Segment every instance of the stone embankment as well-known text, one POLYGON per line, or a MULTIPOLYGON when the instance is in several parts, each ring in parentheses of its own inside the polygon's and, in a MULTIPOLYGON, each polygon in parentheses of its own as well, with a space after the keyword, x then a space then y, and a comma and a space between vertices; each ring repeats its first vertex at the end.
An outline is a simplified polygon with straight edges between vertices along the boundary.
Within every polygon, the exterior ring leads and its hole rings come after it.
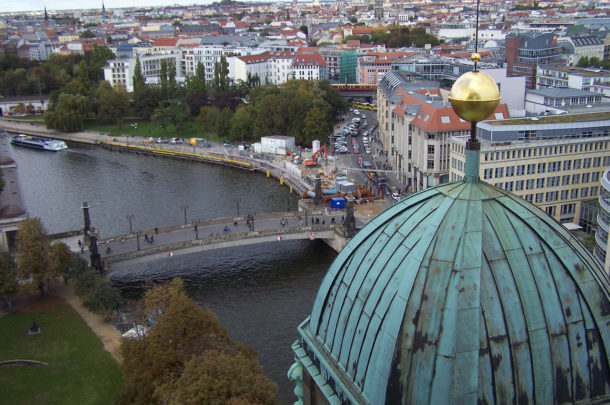
POLYGON ((99 145, 112 150, 205 162, 254 171, 258 171, 276 179, 290 187, 296 192, 300 194, 307 190, 313 188, 307 182, 290 174, 283 168, 281 160, 263 155, 240 151, 232 147, 226 147, 218 143, 208 143, 209 147, 205 147, 182 144, 158 143, 148 138, 125 135, 113 136, 102 132, 90 131, 84 131, 69 133, 48 129, 44 126, 12 119, 2 118, 0 122, 0 128, 11 133, 21 133, 29 135, 85 144, 99 145))

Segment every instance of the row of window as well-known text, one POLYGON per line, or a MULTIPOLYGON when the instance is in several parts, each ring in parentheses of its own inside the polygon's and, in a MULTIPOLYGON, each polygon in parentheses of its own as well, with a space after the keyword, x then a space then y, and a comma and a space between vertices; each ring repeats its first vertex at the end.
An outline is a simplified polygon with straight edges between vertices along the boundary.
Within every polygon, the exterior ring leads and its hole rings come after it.
MULTIPOLYGON (((529 202, 541 203, 546 202, 551 202, 560 200, 564 200, 582 198, 597 197, 599 190, 599 186, 594 186, 592 187, 588 187, 568 189, 557 191, 552 191, 526 194, 522 197, 529 202)), ((504 189, 508 191, 512 191, 512 181, 510 185, 509 183, 504 183, 504 189)), ((502 183, 496 183, 496 187, 502 187, 502 183)))
MULTIPOLYGON (((518 176, 540 174, 545 174, 548 168, 548 173, 552 173, 561 171, 561 161, 556 162, 544 163, 488 168, 484 169, 484 179, 498 178, 518 176)), ((600 167, 601 158, 584 158, 581 163, 581 159, 577 159, 573 161, 563 161, 563 171, 570 171, 591 168, 592 162, 594 167, 600 167)), ((458 170, 457 159, 452 159, 452 167, 458 170)), ((601 172, 595 172, 594 178, 598 179, 601 172)), ((606 162, 604 157, 604 166, 607 166, 606 162)), ((576 175, 580 176, 580 174, 574 174, 576 175)))
MULTIPOLYGON (((607 150, 609 145, 607 141, 603 142, 594 142, 575 144, 553 146, 522 149, 504 151, 488 152, 484 152, 484 161, 493 161, 509 159, 515 159, 553 155, 563 155, 567 153, 584 152, 590 151, 607 150)), ((527 138, 536 138, 536 130, 530 130, 528 131, 520 131, 520 135, 527 138)), ((609 134, 605 134, 602 136, 606 136, 609 134)))
MULTIPOLYGON (((569 175, 557 176, 549 176, 551 177, 533 179, 510 181, 505 182, 504 184, 509 185, 510 189, 507 188, 508 191, 512 191, 512 184, 515 183, 515 191, 528 190, 538 188, 566 186, 578 184, 585 184, 591 182, 597 183, 602 172, 594 172, 590 173, 578 173, 569 175)), ((495 183, 499 185, 503 183, 495 183)))

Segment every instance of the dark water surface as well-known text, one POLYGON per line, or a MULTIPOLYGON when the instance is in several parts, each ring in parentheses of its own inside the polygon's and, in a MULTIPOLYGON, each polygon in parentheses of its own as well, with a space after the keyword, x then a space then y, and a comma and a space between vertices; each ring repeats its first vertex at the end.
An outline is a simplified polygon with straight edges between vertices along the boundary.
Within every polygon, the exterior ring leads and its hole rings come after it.
MULTIPOLYGON (((81 206, 83 201, 88 201, 93 226, 97 227, 102 238, 130 232, 127 216, 132 216, 133 230, 183 223, 185 205, 188 220, 234 216, 239 205, 240 214, 269 212, 296 209, 296 197, 275 180, 256 173, 193 162, 107 151, 93 146, 70 145, 70 149, 55 153, 12 147, 11 153, 17 164, 22 193, 29 216, 40 217, 50 234, 84 227, 81 206)), ((129 297, 140 295, 145 280, 165 281, 177 276, 182 277, 191 297, 214 311, 234 339, 255 347, 266 372, 280 387, 280 402, 287 403, 294 401, 291 384, 285 376, 293 361, 290 346, 296 338, 296 327, 310 312, 321 280, 336 254, 321 241, 282 241, 272 243, 186 255, 122 270, 112 274, 111 281, 129 297)))

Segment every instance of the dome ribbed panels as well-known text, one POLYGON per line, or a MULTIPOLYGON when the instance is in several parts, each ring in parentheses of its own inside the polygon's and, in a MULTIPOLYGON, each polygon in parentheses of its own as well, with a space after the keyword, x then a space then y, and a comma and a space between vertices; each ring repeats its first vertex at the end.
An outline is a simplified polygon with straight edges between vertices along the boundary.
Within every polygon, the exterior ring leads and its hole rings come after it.
POLYGON ((593 258, 569 232, 537 208, 516 197, 484 183, 454 183, 423 191, 393 206, 369 223, 339 254, 322 283, 309 320, 299 330, 303 346, 315 355, 320 372, 341 401, 378 404, 535 403, 539 404, 610 401, 608 358, 610 312, 608 279, 593 258))

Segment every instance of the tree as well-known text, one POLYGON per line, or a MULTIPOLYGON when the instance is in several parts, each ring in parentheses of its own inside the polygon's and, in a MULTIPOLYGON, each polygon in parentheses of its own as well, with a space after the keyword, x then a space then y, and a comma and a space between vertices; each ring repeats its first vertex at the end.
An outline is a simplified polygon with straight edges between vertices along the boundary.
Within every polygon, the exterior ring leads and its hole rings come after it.
POLYGON ((220 114, 220 110, 216 107, 212 106, 213 107, 204 106, 206 107, 201 107, 200 112, 196 119, 199 124, 205 127, 210 130, 215 131, 216 129, 217 122, 219 118, 220 114))
POLYGON ((168 64, 168 94, 171 100, 175 95, 176 89, 176 68, 172 60, 170 60, 168 64))
POLYGON ((166 59, 162 59, 160 63, 160 76, 159 81, 160 79, 161 95, 163 100, 167 99, 168 93, 168 72, 167 61, 166 59))
POLYGON ((18 282, 17 275, 15 269, 14 263, 11 261, 9 256, 5 254, 0 254, 0 297, 5 303, 18 292, 18 282))
POLYGON ((88 307, 95 312, 102 312, 108 319, 113 311, 117 311, 124 302, 119 290, 113 287, 110 281, 105 277, 95 273, 95 281, 88 298, 88 307))
POLYGON ((207 94, 204 90, 203 92, 195 92, 187 94, 184 100, 188 106, 190 111, 190 115, 194 117, 197 116, 203 106, 207 105, 209 100, 208 99, 207 94))
POLYGON ((252 107, 248 105, 243 105, 238 107, 235 113, 232 118, 231 123, 230 136, 228 137, 232 140, 239 140, 243 141, 246 139, 251 139, 252 135, 253 128, 255 120, 252 113, 252 107))
POLYGON ((164 134, 169 124, 173 124, 175 128, 176 136, 183 127, 189 116, 189 110, 187 105, 182 100, 172 100, 167 102, 166 102, 160 107, 156 109, 151 119, 157 122, 164 129, 164 134))
POLYGON ((136 63, 134 68, 133 81, 133 85, 134 93, 135 93, 141 90, 145 85, 145 81, 142 73, 140 59, 139 61, 139 56, 136 56, 136 63))
POLYGON ((182 280, 176 279, 168 284, 154 287, 147 291, 140 306, 143 316, 138 322, 149 327, 148 332, 137 339, 123 339, 121 349, 124 360, 123 364, 124 386, 119 399, 119 403, 228 403, 232 400, 250 400, 254 403, 274 403, 277 389, 276 385, 263 376, 253 350, 232 342, 226 330, 209 309, 202 309, 185 294, 182 280), (197 395, 193 400, 188 398, 192 395, 197 395))
POLYGON ((221 111, 216 124, 216 131, 218 136, 224 139, 228 138, 230 133, 231 127, 231 121, 233 114, 230 108, 225 108, 221 111))
POLYGON ((224 91, 228 89, 229 85, 228 72, 229 74, 228 68, 228 64, 226 60, 226 55, 222 54, 218 63, 217 61, 214 66, 214 73, 213 86, 215 90, 224 91))
POLYGON ((39 218, 27 218, 19 224, 17 235, 17 248, 16 261, 19 279, 30 289, 38 288, 41 298, 44 296, 44 288, 49 281, 58 275, 57 266, 51 265, 50 252, 50 242, 46 232, 39 218))
POLYGON ((79 35, 81 39, 85 39, 92 38, 95 36, 89 29, 87 29, 83 31, 79 35))
POLYGON ((45 115, 45 122, 48 128, 51 128, 66 132, 72 132, 82 130, 84 126, 83 121, 89 109, 90 104, 88 98, 82 95, 74 95, 65 93, 60 95, 56 103, 52 103, 45 115))
MULTIPOLYGON (((114 88, 100 85, 98 92, 98 108, 97 115, 98 121, 105 123, 111 123, 115 124, 121 121, 123 116, 127 114, 129 110, 129 99, 127 93, 121 88, 114 88)), ((101 83, 107 83, 106 81, 101 83)))
POLYGON ((135 114, 146 120, 150 119, 154 112, 159 106, 162 98, 160 89, 158 87, 154 87, 147 85, 145 85, 133 94, 133 107, 135 114))
POLYGON ((580 58, 577 64, 577 67, 589 67, 590 65, 588 56, 584 56, 580 58))
POLYGON ((304 135, 303 143, 308 144, 317 139, 327 139, 330 132, 329 121, 320 107, 314 106, 308 111, 304 121, 305 121, 305 127, 303 131, 303 137, 304 135))

